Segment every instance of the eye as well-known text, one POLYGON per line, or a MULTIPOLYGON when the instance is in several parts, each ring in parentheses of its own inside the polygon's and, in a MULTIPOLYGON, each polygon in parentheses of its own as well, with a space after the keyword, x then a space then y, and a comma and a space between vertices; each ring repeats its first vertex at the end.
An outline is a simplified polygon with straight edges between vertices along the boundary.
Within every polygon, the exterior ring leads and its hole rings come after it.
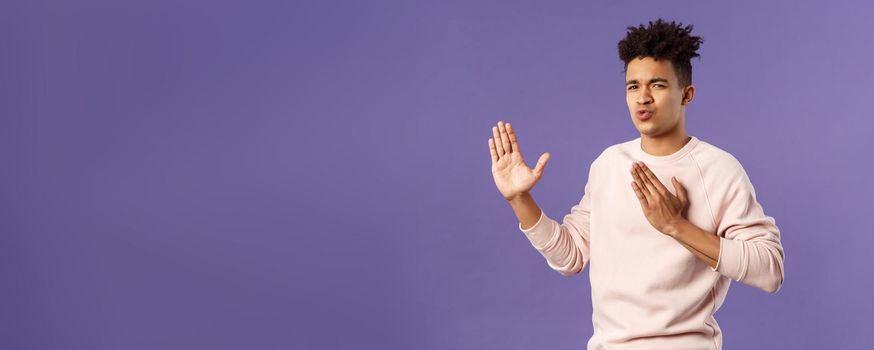
POLYGON ((631 85, 627 87, 627 90, 633 90, 637 88, 637 86, 635 85, 631 85))
POLYGON ((654 86, 659 87, 666 87, 662 84, 654 84, 654 86))

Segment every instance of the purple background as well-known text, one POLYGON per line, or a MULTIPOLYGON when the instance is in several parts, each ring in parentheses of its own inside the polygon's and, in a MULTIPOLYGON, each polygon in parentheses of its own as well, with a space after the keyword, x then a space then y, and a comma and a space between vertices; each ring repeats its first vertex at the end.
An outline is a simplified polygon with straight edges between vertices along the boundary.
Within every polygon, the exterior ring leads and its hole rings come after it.
POLYGON ((554 155, 533 195, 549 216, 562 217, 580 199, 591 161, 607 146, 637 137, 624 101, 622 65, 615 49, 626 28, 661 16, 692 24, 705 41, 693 64, 697 98, 686 112, 689 133, 733 153, 747 169, 764 209, 781 227, 786 254, 784 286, 775 296, 735 282, 718 316, 727 349, 850 349, 868 345, 874 274, 871 269, 872 123, 872 7, 849 4, 648 2, 449 1, 445 2, 109 1, 5 1, 0 8, 0 234, 0 349, 583 349, 592 331, 588 270, 569 279, 550 269, 517 228, 518 222, 492 182, 487 142, 498 119, 514 123, 529 165, 546 150, 554 155))

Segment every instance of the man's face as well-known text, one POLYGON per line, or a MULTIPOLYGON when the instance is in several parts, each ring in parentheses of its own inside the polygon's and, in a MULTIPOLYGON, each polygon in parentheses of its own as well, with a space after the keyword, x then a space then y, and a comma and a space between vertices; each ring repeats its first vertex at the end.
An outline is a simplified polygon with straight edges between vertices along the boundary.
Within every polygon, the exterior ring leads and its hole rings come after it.
MULTIPOLYGON (((670 60, 656 60, 650 57, 633 59, 628 63, 626 71, 626 99, 634 125, 641 134, 651 137, 657 137, 674 131, 683 123, 685 102, 683 103, 684 88, 680 86, 672 64, 670 60)), ((690 85, 684 90, 690 90, 687 98, 691 99, 694 88, 690 85)))

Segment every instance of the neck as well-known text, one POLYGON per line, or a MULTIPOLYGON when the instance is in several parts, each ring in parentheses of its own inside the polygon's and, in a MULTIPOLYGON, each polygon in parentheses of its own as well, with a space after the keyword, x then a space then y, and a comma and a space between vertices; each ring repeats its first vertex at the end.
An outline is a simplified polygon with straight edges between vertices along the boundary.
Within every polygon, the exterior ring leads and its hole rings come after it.
POLYGON ((644 152, 654 156, 666 156, 674 153, 678 151, 688 143, 691 139, 682 126, 671 132, 653 137, 641 134, 641 147, 644 152))

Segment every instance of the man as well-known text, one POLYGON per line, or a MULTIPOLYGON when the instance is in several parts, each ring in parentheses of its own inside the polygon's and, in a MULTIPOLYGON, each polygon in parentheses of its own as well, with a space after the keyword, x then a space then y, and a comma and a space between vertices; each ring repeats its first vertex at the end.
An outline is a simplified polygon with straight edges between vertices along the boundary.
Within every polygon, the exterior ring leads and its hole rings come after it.
POLYGON ((740 163, 727 152, 686 133, 684 108, 693 100, 695 89, 691 82, 691 58, 696 57, 702 38, 691 35, 692 26, 658 20, 646 26, 629 27, 625 38, 618 43, 620 57, 625 63, 626 97, 633 124, 640 134, 640 138, 608 147, 592 163, 582 199, 559 224, 540 209, 529 192, 542 176, 550 153, 543 153, 533 169, 526 165, 519 150, 517 137, 511 124, 499 121, 489 142, 494 180, 499 191, 510 204, 519 221, 519 228, 544 257, 549 267, 566 276, 577 274, 588 265, 592 292, 594 333, 588 343, 588 349, 721 349, 722 333, 713 315, 721 307, 732 279, 774 294, 783 283, 783 250, 778 229, 773 218, 765 215, 747 175, 740 163))

